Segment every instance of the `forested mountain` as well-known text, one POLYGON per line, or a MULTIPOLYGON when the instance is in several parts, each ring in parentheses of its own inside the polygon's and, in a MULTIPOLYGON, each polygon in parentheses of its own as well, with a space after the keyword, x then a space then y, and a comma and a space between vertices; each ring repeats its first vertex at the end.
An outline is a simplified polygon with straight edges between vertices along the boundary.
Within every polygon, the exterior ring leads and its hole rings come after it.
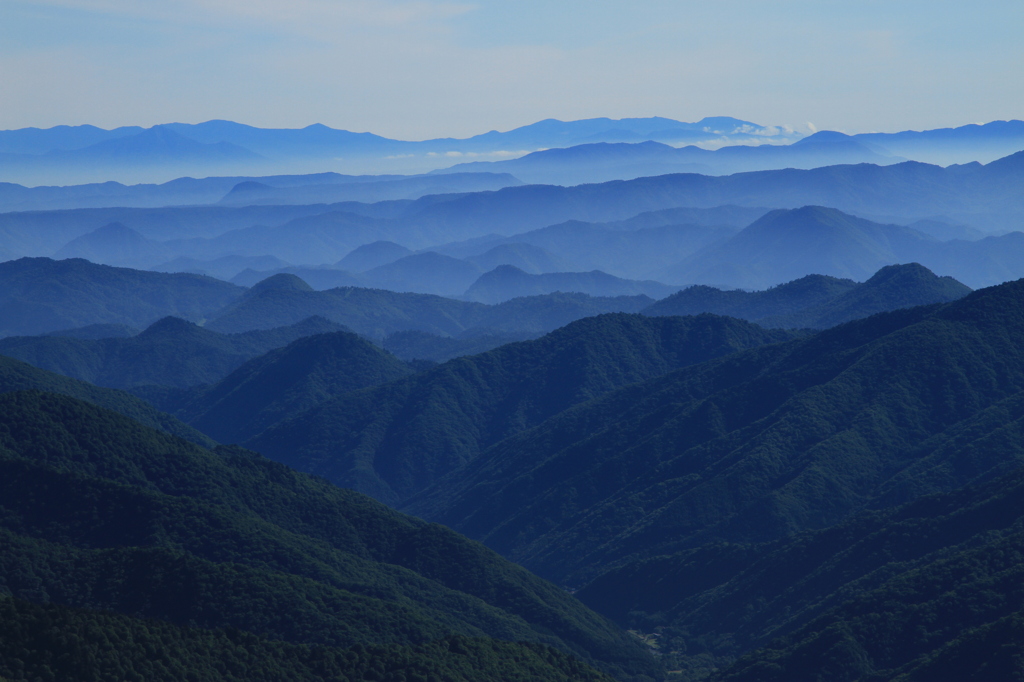
POLYGON ((447 529, 399 514, 365 497, 293 471, 242 450, 221 448, 215 453, 145 427, 129 419, 75 399, 36 391, 0 394, 0 528, 5 548, 0 564, 3 579, 4 669, 70 664, 65 656, 88 661, 88 666, 116 664, 106 646, 96 650, 98 632, 114 629, 113 641, 127 644, 124 661, 140 658, 140 646, 149 646, 148 658, 170 657, 169 665, 188 666, 194 656, 202 670, 233 660, 268 663, 294 670, 343 670, 386 663, 461 667, 454 679, 475 679, 472 665, 515 671, 516 658, 545 678, 597 679, 593 673, 543 649, 455 639, 433 650, 428 643, 453 635, 527 641, 556 646, 621 675, 657 672, 657 665, 631 638, 560 590, 447 529), (54 623, 61 623, 67 635, 92 631, 93 636, 52 638, 54 623), (484 652, 477 664, 458 657, 472 651, 484 652), (246 653, 235 652, 240 642, 252 646, 246 653), (129 644, 131 633, 140 633, 141 643, 129 644), (336 650, 356 646, 355 655, 336 650))
POLYGON ((824 207, 808 206, 799 209, 771 211, 720 245, 701 251, 659 274, 667 281, 684 281, 707 284, 722 283, 740 287, 763 288, 811 274, 820 274, 863 281, 884 265, 900 262, 938 245, 926 235, 902 226, 879 224, 824 207))
POLYGON ((407 248, 396 243, 383 240, 358 246, 335 264, 338 268, 354 272, 363 272, 395 261, 413 253, 407 248))
POLYGON ((247 443, 250 447, 301 470, 309 471, 395 504, 474 458, 488 446, 615 388, 742 349, 792 338, 789 332, 769 331, 739 320, 709 316, 686 318, 656 318, 617 314, 583 319, 537 340, 508 345, 480 355, 456 359, 420 374, 366 391, 341 396, 271 428, 247 443))
POLYGON ((825 328, 878 313, 903 308, 955 300, 968 294, 972 290, 949 277, 940 277, 918 264, 884 266, 864 283, 822 275, 811 275, 761 291, 723 290, 701 285, 690 287, 654 303, 641 312, 647 315, 691 315, 705 312, 742 318, 767 327, 802 328, 825 328))
POLYGON ((204 446, 214 446, 213 441, 203 434, 173 417, 153 408, 151 404, 131 394, 118 390, 98 387, 91 384, 40 369, 20 361, 0 355, 0 393, 29 390, 37 390, 60 394, 83 400, 127 416, 145 425, 174 435, 204 446))
MULTIPOLYGON (((708 225, 683 222, 668 222, 645 225, 642 221, 623 221, 611 223, 590 223, 573 220, 526 232, 505 239, 504 243, 522 243, 543 249, 572 267, 563 267, 560 271, 583 271, 599 269, 617 276, 635 279, 649 279, 652 274, 672 265, 704 248, 727 239, 749 223, 708 225)), ((754 210, 750 222, 758 218, 761 211, 754 210)), ((639 217, 655 222, 651 213, 639 217)), ((671 285, 677 280, 666 280, 671 285)))
POLYGON ((410 330, 392 333, 383 339, 383 347, 396 356, 406 361, 423 360, 435 362, 443 362, 457 357, 482 353, 509 343, 533 339, 535 334, 487 334, 478 336, 458 337, 443 337, 420 331, 410 330))
POLYGON ((221 443, 237 443, 257 435, 269 426, 294 416, 329 399, 349 392, 399 379, 413 373, 409 367, 395 357, 354 334, 344 331, 306 336, 284 347, 249 361, 214 385, 199 391, 173 410, 185 421, 221 443))
POLYGON ((810 274, 820 274, 863 281, 882 266, 898 263, 918 262, 942 275, 951 276, 973 287, 991 286, 1024 275, 1024 257, 1019 248, 1024 241, 1024 233, 1015 232, 973 241, 956 240, 942 241, 909 227, 872 222, 834 209, 817 206, 806 206, 799 209, 773 211, 727 239, 697 251, 673 265, 654 272, 651 277, 668 282, 687 282, 761 289, 810 274))
MULTIPOLYGON (((869 679, 932 680, 1019 680, 1024 604, 1024 535, 1024 468, 1012 472, 956 492, 929 496, 893 510, 861 513, 827 530, 805 533, 774 543, 752 546, 719 543, 632 564, 604 575, 576 594, 587 604, 629 626, 660 633, 660 650, 688 669, 715 665, 726 670, 713 679, 772 681, 824 678, 841 682, 869 679), (763 646, 729 668, 726 663, 737 655, 763 646)), ((1006 435, 1019 432, 1024 403, 1019 395, 999 404, 961 432, 980 428, 990 431, 973 446, 993 447, 1008 463, 1021 458, 1020 445, 1006 435)))
POLYGON ((381 338, 397 331, 417 330, 444 336, 470 335, 487 335, 498 333, 538 334, 553 330, 580 318, 608 312, 637 312, 654 302, 647 296, 594 297, 583 294, 560 293, 514 299, 494 306, 424 294, 404 293, 375 289, 345 287, 324 291, 314 291, 297 277, 281 273, 261 282, 223 310, 205 327, 225 333, 290 325, 310 316, 319 315, 371 338, 381 338))
POLYGON ((804 340, 754 349, 624 388, 556 416, 537 427, 497 443, 413 501, 408 509, 461 530, 546 576, 578 585, 616 565, 717 541, 761 542, 810 528, 824 528, 869 505, 893 505, 933 492, 952 489, 1015 467, 1019 455, 956 443, 956 435, 965 424, 1024 389, 1024 359, 1014 339, 1024 332, 1024 280, 972 293, 956 302, 885 313, 830 329, 804 340), (969 448, 972 461, 957 459, 960 446, 969 448))
POLYGON ((144 327, 161 318, 171 315, 194 321, 202 321, 238 298, 245 290, 219 280, 198 275, 156 273, 97 265, 78 259, 58 261, 42 258, 24 258, 0 264, 0 336, 28 335, 101 323, 144 327))
POLYGON ((1014 340, 1024 332, 1024 280, 972 293, 959 301, 885 313, 832 328, 809 338, 745 351, 610 392, 492 445, 405 504, 405 510, 456 528, 547 577, 577 587, 586 602, 626 626, 655 634, 660 647, 697 680, 741 654, 745 657, 713 678, 745 680, 836 679, 1001 679, 1006 670, 1020 670, 1019 651, 1005 648, 1017 640, 1024 597, 1018 574, 1022 549, 1019 492, 1024 455, 1020 433, 1024 389, 1024 357, 1014 340))
POLYGON ((652 281, 641 281, 622 279, 597 270, 589 272, 555 272, 540 274, 529 274, 512 265, 502 265, 489 272, 480 275, 465 291, 466 298, 484 303, 495 304, 519 297, 542 295, 561 291, 570 292, 583 292, 589 295, 610 297, 643 295, 656 299, 664 298, 679 289, 652 281))
POLYGON ((474 263, 430 251, 426 251, 402 257, 393 262, 378 266, 361 274, 360 279, 363 286, 401 292, 429 293, 455 297, 461 296, 484 272, 482 268, 474 263))
POLYGON ((139 334, 128 337, 101 338, 96 340, 54 335, 0 339, 0 354, 20 359, 37 367, 102 386, 125 389, 148 384, 182 388, 217 382, 247 360, 306 336, 340 330, 342 326, 322 318, 313 317, 287 327, 225 335, 202 328, 179 318, 168 317, 158 321, 139 334))

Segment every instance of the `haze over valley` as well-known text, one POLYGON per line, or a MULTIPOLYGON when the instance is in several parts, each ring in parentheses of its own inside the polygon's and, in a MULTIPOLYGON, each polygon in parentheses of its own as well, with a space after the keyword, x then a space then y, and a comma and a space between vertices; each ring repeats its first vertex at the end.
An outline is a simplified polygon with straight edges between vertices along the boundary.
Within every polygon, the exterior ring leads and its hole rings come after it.
POLYGON ((0 573, 0 682, 296 682, 1024 682, 1024 105, 1018 4, 894 3, 584 3, 310 0, 301 3, 93 0, 0 3, 0 573))

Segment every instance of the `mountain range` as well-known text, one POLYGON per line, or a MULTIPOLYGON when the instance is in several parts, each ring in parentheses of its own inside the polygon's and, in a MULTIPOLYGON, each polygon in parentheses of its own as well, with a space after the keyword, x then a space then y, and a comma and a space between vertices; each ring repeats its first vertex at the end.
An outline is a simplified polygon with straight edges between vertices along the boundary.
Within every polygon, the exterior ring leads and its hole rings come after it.
MULTIPOLYGON (((552 646, 618 674, 656 673, 657 663, 630 637, 562 591, 450 531, 395 512, 360 495, 334 487, 237 449, 208 450, 153 430, 108 410, 69 397, 35 391, 0 394, 2 508, 4 637, 0 639, 5 676, 23 677, 26 666, 48 676, 81 658, 86 671, 68 670, 75 680, 96 672, 96 666, 164 663, 194 674, 196 664, 215 669, 238 657, 243 664, 232 679, 264 679, 245 674, 246 665, 295 666, 301 678, 380 665, 392 656, 418 667, 472 666, 447 678, 473 680, 521 664, 550 679, 601 679, 598 674, 565 656, 544 653, 552 646), (58 642, 37 630, 53 631, 54 623, 69 623, 58 642), (480 660, 457 663, 450 656, 485 651, 480 660), (123 642, 126 649, 112 660, 110 642, 123 642), (455 636, 442 650, 424 646, 455 636), (533 642, 528 646, 497 643, 492 640, 533 642)), ((159 665, 151 674, 169 678, 159 665)))
POLYGON ((181 318, 167 317, 154 323, 145 330, 127 337, 116 336, 96 339, 62 335, 30 336, 14 336, 0 339, 0 354, 27 362, 37 367, 102 386, 125 389, 138 386, 155 385, 182 388, 215 383, 246 361, 309 335, 343 330, 341 326, 322 318, 313 317, 287 327, 224 335, 198 326, 181 318))
POLYGON ((674 173, 697 173, 709 175, 724 175, 739 172, 787 168, 813 168, 830 165, 867 163, 886 165, 907 160, 885 150, 880 143, 871 143, 837 132, 823 131, 785 145, 766 144, 754 146, 740 145, 726 146, 711 150, 692 145, 677 147, 653 141, 634 143, 599 143, 537 151, 517 159, 500 161, 480 161, 458 164, 442 173, 472 171, 508 173, 528 183, 566 185, 603 182, 674 173))
POLYGON ((654 316, 711 313, 741 318, 769 327, 822 329, 895 309, 955 300, 967 295, 972 289, 949 277, 939 277, 919 264, 885 266, 863 283, 821 275, 811 275, 761 291, 723 290, 701 285, 693 286, 654 303, 641 313, 654 316))
POLYGON ((262 129, 227 121, 210 121, 198 124, 169 123, 146 129, 128 126, 107 131, 88 125, 0 131, 0 169, 8 180, 43 186, 116 179, 149 182, 219 171, 229 175, 331 172, 409 174, 444 169, 454 160, 465 159, 486 165, 457 165, 456 170, 498 168, 511 157, 535 154, 529 161, 505 167, 520 169, 526 181, 569 182, 621 179, 673 172, 725 172, 857 162, 887 162, 901 157, 937 164, 987 162, 1024 148, 1024 123, 1015 120, 934 130, 848 135, 830 130, 806 137, 783 127, 760 125, 728 117, 713 117, 690 123, 655 117, 614 120, 603 118, 574 121, 546 120, 504 132, 493 131, 468 138, 403 141, 315 125, 300 129, 262 129), (781 150, 799 142, 806 146, 788 151, 781 150), (551 153, 542 150, 568 150, 551 153))
MULTIPOLYGON (((462 333, 471 319, 481 331, 494 315, 522 330, 560 315, 559 301, 599 301, 566 294, 518 299, 496 306, 358 288, 318 292, 283 273, 242 292, 206 330, 182 320, 163 320, 141 333, 114 326, 2 341, 12 345, 82 342, 80 349, 110 347, 108 372, 129 378, 141 368, 166 388, 141 387, 139 393, 176 416, 161 414, 133 396, 53 375, 6 358, 0 441, 4 463, 5 610, 16 623, 77 618, 129 630, 142 616, 196 641, 228 627, 262 653, 272 640, 338 649, 371 644, 417 648, 418 665, 450 665, 428 643, 451 637, 476 637, 456 648, 512 658, 496 665, 571 665, 529 647, 554 646, 623 679, 661 678, 660 664, 689 679, 784 680, 825 672, 834 680, 933 679, 939 670, 978 680, 1017 668, 1006 648, 1019 631, 1020 469, 1024 460, 1017 435, 1024 367, 1013 341, 1020 333, 1024 283, 1016 282, 976 291, 912 264, 884 267, 864 282, 812 275, 759 293, 692 287, 660 301, 635 296, 644 314, 608 314, 581 319, 544 336, 437 364, 404 362, 363 338, 321 322, 227 337, 221 324, 273 319, 325 305, 380 331, 380 313, 462 333), (598 616, 555 587, 503 563, 455 535, 391 542, 400 528, 442 529, 397 514, 351 491, 339 518, 336 488, 230 447, 209 454, 210 437, 232 441, 377 497, 429 521, 442 522, 575 592, 598 616), (226 376, 205 387, 173 388, 185 367, 226 376), (703 306, 781 326, 830 327, 824 331, 767 329, 748 321, 697 312, 703 306), (200 444, 193 446, 83 402, 96 401, 200 444), (95 511, 96 500, 132 508, 133 515, 95 511), (494 638, 533 641, 525 650, 502 649, 494 638), (358 517, 362 535, 331 539, 358 517), (44 491, 61 499, 51 510, 33 503, 44 491), (229 370, 247 353, 288 343, 229 370), (377 549, 348 558, 371 535, 377 549), (660 655, 648 659, 636 636, 660 655), (65 529, 59 520, 93 519, 65 529)), ((134 272, 68 260, 74 287, 96 275, 133 283, 134 272)), ((385 346, 440 349, 436 335, 382 333, 385 346)), ((16 270, 24 292, 30 264, 49 272, 53 262, 41 258, 16 270)), ((4 646, 29 646, 12 634, 4 646)))
POLYGON ((8 178, 44 184, 90 181, 102 174, 104 180, 135 178, 168 180, 176 175, 194 175, 196 169, 229 171, 233 175, 260 170, 306 173, 336 170, 347 165, 358 172, 425 172, 448 164, 450 159, 464 156, 500 158, 545 148, 601 141, 616 142, 652 139, 673 143, 710 141, 715 143, 784 142, 800 138, 798 134, 726 117, 707 118, 694 124, 656 117, 643 119, 594 119, 566 122, 550 119, 505 132, 493 131, 464 139, 439 139, 420 141, 393 140, 369 133, 354 133, 317 124, 301 129, 263 129, 227 121, 210 121, 198 124, 169 123, 148 128, 130 127, 104 130, 91 126, 61 126, 47 130, 30 129, 0 131, 0 169, 8 178))

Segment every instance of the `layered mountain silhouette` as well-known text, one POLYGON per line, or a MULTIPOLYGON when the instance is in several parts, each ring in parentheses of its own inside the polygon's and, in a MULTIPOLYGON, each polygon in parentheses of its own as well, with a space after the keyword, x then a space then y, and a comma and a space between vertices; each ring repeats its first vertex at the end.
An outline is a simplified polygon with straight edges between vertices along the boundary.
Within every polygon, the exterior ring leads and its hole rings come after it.
POLYGON ((671 287, 658 282, 625 280, 600 271, 529 274, 512 265, 502 265, 480 276, 465 292, 466 299, 492 304, 499 303, 513 298, 546 294, 560 291, 569 292, 582 292, 597 296, 622 296, 645 295, 657 300, 677 291, 679 287, 671 287))
POLYGON ((862 281, 886 264, 918 262, 943 275, 950 275, 973 287, 989 286, 1009 279, 1024 266, 1024 258, 1017 247, 1024 234, 1019 232, 973 241, 956 240, 943 242, 909 227, 876 223, 824 207, 809 206, 798 209, 772 211, 723 242, 700 250, 678 263, 653 273, 658 280, 710 284, 725 284, 743 288, 762 289, 814 273, 862 281))
POLYGON ((322 316, 367 337, 380 338, 397 331, 417 330, 444 336, 475 335, 495 333, 538 334, 548 332, 578 319, 607 312, 637 312, 654 302, 647 296, 594 297, 578 293, 559 293, 515 299, 494 306, 431 295, 352 287, 315 291, 297 276, 281 273, 255 285, 236 301, 227 306, 206 327, 215 331, 230 333, 292 325, 310 316, 322 316))
POLYGON ((313 334, 299 339, 282 348, 249 361, 212 386, 196 392, 174 410, 183 419, 219 442, 238 443, 257 435, 269 427, 339 395, 402 378, 413 373, 408 366, 389 353, 352 333, 341 331, 327 334, 313 334))
POLYGON ((394 262, 401 258, 413 254, 410 250, 398 244, 384 240, 362 245, 354 249, 335 264, 338 268, 354 272, 362 272, 394 262))
MULTIPOLYGON (((209 260, 204 260, 188 257, 178 257, 166 262, 155 265, 148 269, 159 272, 186 272, 207 275, 225 280, 231 280, 244 272, 255 272, 274 271, 288 267, 287 263, 276 257, 268 255, 260 256, 245 256, 229 255, 209 260)), ((242 286, 251 286, 250 283, 242 286)))
MULTIPOLYGON (((71 241, 53 254, 56 260, 79 258, 94 262, 102 262, 108 265, 146 269, 167 259, 171 253, 169 249, 161 243, 144 237, 136 231, 120 223, 111 223, 71 241)), ((179 273, 185 269, 171 269, 179 273)))
POLYGON ((653 141, 634 143, 600 143, 538 151, 513 160, 465 163, 452 166, 451 172, 477 171, 509 173, 526 182, 548 184, 571 185, 676 173, 694 173, 717 175, 781 168, 815 168, 829 165, 867 163, 886 165, 906 160, 874 144, 838 132, 822 131, 787 145, 727 146, 713 151, 690 145, 680 148, 653 141))
POLYGON ((198 275, 155 273, 93 264, 81 259, 55 261, 43 258, 24 258, 0 264, 0 336, 36 334, 100 323, 147 326, 158 319, 171 315, 190 320, 203 320, 239 297, 245 290, 222 281, 198 275))
POLYGON ((396 261, 381 265, 360 274, 360 280, 364 286, 401 292, 428 293, 451 296, 461 296, 483 273, 482 268, 474 263, 429 251, 402 257, 396 261))
POLYGON ((471 256, 467 260, 477 265, 485 272, 489 272, 503 265, 513 266, 520 270, 529 274, 539 274, 559 272, 565 272, 569 270, 567 262, 563 259, 540 247, 524 242, 512 242, 497 245, 475 256, 471 256))
POLYGON ((184 388, 217 382, 246 361, 302 337, 343 329, 340 325, 321 318, 310 318, 288 327, 224 335, 205 329, 179 318, 166 317, 136 335, 94 339, 55 335, 10 337, 0 340, 0 354, 28 362, 37 367, 102 386, 126 389, 138 386, 153 385, 184 388))
POLYGON ((712 541, 761 542, 836 523, 869 505, 888 506, 1004 473, 1018 464, 1001 450, 977 450, 955 441, 958 430, 1019 391, 1018 353, 1013 344, 1024 283, 1016 282, 972 293, 959 301, 882 314, 836 327, 804 340, 747 351, 614 392, 491 447, 410 505, 420 515, 453 525, 551 578, 584 581, 616 564, 692 548, 712 541))
POLYGON ((540 339, 508 345, 481 355, 456 359, 424 373, 367 391, 339 397, 267 430, 246 444, 258 451, 303 470, 310 471, 392 503, 399 502, 476 457, 488 446, 615 388, 740 349, 792 338, 791 333, 767 330, 739 320, 709 316, 686 318, 655 318, 619 314, 583 319, 540 339))
POLYGON ((952 301, 967 295, 971 289, 949 277, 939 277, 919 264, 884 266, 864 283, 821 275, 810 275, 763 291, 721 290, 706 286, 692 286, 653 304, 642 313, 654 316, 711 313, 746 319, 767 327, 806 328, 827 328, 881 312, 927 304, 952 301))

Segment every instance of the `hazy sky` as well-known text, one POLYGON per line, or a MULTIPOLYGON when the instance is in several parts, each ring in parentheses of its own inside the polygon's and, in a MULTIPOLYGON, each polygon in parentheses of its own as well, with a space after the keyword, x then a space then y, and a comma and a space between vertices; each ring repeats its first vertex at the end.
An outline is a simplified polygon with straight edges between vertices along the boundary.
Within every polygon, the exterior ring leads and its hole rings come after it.
POLYGON ((851 132, 931 128, 1024 117, 1024 4, 1021 0, 975 2, 932 0, 649 0, 639 3, 604 0, 403 1, 379 0, 0 0, 0 128, 88 123, 108 127, 223 118, 265 127, 300 127, 314 122, 408 139, 471 135, 493 129, 503 130, 550 117, 565 119, 659 115, 689 121, 712 115, 729 115, 767 125, 814 126, 851 132))

